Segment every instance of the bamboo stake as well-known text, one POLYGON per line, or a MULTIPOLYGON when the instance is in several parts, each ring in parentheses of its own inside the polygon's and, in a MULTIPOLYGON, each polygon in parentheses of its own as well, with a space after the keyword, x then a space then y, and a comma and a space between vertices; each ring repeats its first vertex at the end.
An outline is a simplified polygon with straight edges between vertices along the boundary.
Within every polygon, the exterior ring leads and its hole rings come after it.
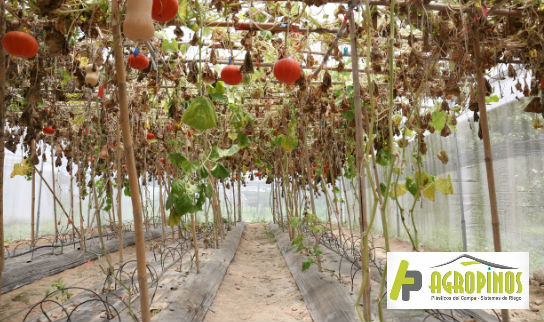
POLYGON ((233 222, 236 222, 236 196, 235 191, 236 191, 235 187, 235 183, 234 180, 231 180, 232 193, 233 203, 232 210, 233 218, 233 222))
MULTIPOLYGON (((43 178, 43 174, 34 166, 33 167, 34 171, 39 175, 43 183, 45 183, 46 186, 52 194, 54 199, 59 205, 65 216, 69 221, 70 217, 60 201, 56 195, 53 191, 53 190, 46 180, 43 178)), ((73 222, 72 221, 72 226, 75 231, 79 234, 79 230, 75 227, 73 222)))
MULTIPOLYGON (((317 226, 318 222, 317 221, 317 216, 315 204, 314 191, 314 185, 313 180, 311 177, 311 167, 308 155, 308 151, 307 146, 305 141, 306 137, 304 134, 303 149, 303 161, 306 166, 306 178, 308 182, 308 186, 310 198, 310 203, 312 211, 313 217, 313 225, 317 226)), ((314 246, 317 250, 319 247, 319 240, 320 236, 319 231, 314 231, 314 246)), ((321 258, 318 253, 316 256, 316 262, 319 273, 322 271, 321 258)))
MULTIPOLYGON (((5 90, 6 68, 6 54, 2 46, 0 44, 0 130, 0 169, 3 169, 0 172, 0 288, 1 290, 2 272, 4 268, 4 235, 3 212, 3 185, 4 153, 5 140, 4 136, 5 116, 5 90)), ((0 36, 4 36, 6 30, 5 9, 5 0, 0 0, 0 36)), ((1 297, 1 291, 0 293, 0 299, 1 297)))
MULTIPOLYGON (((69 161, 71 166, 69 176, 70 174, 70 212, 71 222, 74 223, 74 199, 73 180, 73 159, 69 159, 71 160, 69 161)), ((72 227, 72 240, 75 240, 75 232, 73 226, 72 227)), ((41 190, 41 186, 40 184, 40 188, 41 190)), ((74 246, 75 248, 75 243, 74 246)))
POLYGON ((241 171, 238 171, 237 179, 238 181, 238 222, 241 222, 242 220, 242 212, 241 193, 241 171))
POLYGON ((117 206, 118 224, 119 246, 119 264, 123 263, 123 250, 124 246, 123 237, 123 230, 122 207, 122 190, 123 180, 124 176, 122 171, 121 158, 122 151, 121 150, 121 132, 119 127, 116 132, 116 141, 117 147, 116 152, 117 182, 117 206))
POLYGON ((224 200, 225 200, 225 207, 227 214, 227 230, 230 231, 231 229, 231 219, 229 207, 228 198, 225 185, 225 183, 223 180, 222 184, 224 200))
MULTIPOLYGON (((32 172, 32 181, 31 202, 31 245, 34 246, 35 240, 35 171, 33 167, 32 172)), ((32 160, 35 156, 36 154, 36 146, 35 139, 32 139, 31 145, 32 153, 32 160)))
MULTIPOLYGON (((51 159, 52 179, 52 183, 51 181, 52 187, 52 194, 56 196, 55 172, 54 152, 55 146, 54 139, 52 139, 51 142, 51 159)), ((58 230, 57 215, 57 211, 56 202, 57 198, 54 198, 53 206, 54 214, 55 239, 55 242, 58 241, 58 230)), ((69 220, 69 215, 68 218, 69 220)))
MULTIPOLYGON (((367 321, 371 321, 370 304, 371 306, 370 295, 370 274, 369 265, 368 242, 367 236, 364 232, 369 229, 367 221, 365 189, 365 181, 363 164, 364 162, 364 157, 362 148, 364 144, 363 139, 362 114, 360 91, 359 71, 358 66, 359 62, 357 41, 355 31, 356 27, 354 17, 353 10, 349 10, 348 15, 350 26, 350 36, 353 73, 354 101, 354 105, 356 125, 356 160, 358 179, 358 185, 360 198, 359 201, 359 209, 361 233, 361 241, 362 253, 361 257, 362 263, 362 283, 361 287, 363 302, 363 312, 362 317, 359 311, 359 300, 355 305, 360 317, 367 321)), ((355 0, 351 0, 351 6, 355 4, 355 0)))
POLYGON ((129 120, 128 97, 127 90, 125 64, 123 56, 122 41, 121 37, 119 5, 116 0, 112 0, 112 20, 113 38, 117 84, 119 91, 120 119, 124 148, 124 152, 127 165, 133 210, 135 237, 136 235, 136 250, 138 281, 140 293, 141 319, 144 322, 149 322, 151 318, 150 309, 146 264, 145 243, 142 219, 142 212, 138 179, 138 175, 136 169, 132 135, 129 120))
MULTIPOLYGON (((467 7, 463 5, 454 5, 447 3, 423 3, 420 5, 410 1, 404 1, 397 3, 397 7, 404 7, 417 9, 422 7, 423 9, 432 11, 458 13, 467 7)), ((498 9, 499 6, 495 5, 488 11, 488 15, 505 16, 513 16, 518 17, 523 16, 524 8, 498 9)), ((374 1, 369 1, 369 5, 374 6, 389 6, 391 1, 385 0, 372 0, 374 1)), ((266 2, 277 1, 292 1, 307 2, 302 0, 257 0, 260 1, 266 2)), ((330 0, 324 3, 345 3, 345 0, 330 0)), ((501 1, 501 6, 506 1, 501 1)), ((358 3, 359 1, 354 2, 358 3)))
POLYGON ((163 200, 163 196, 162 183, 161 176, 158 177, 159 189, 159 205, 161 216, 161 222, 162 236, 162 240, 164 243, 166 236, 165 228, 166 222, 166 217, 165 208, 163 200))
MULTIPOLYGON (((482 137, 484 145, 485 164, 486 168, 490 205, 492 225, 494 249, 497 253, 502 251, 500 228, 500 220, 499 220, 497 203, 495 185, 492 153, 487 115, 485 98, 486 88, 485 81, 482 68, 483 64, 481 60, 480 47, 480 34, 475 31, 473 34, 473 45, 474 57, 476 64, 476 77, 478 88, 477 98, 480 115, 480 127, 482 131, 482 137)), ((507 309, 501 309, 502 320, 507 322, 510 321, 509 310, 507 309)))
POLYGON ((192 234, 194 251, 195 261, 197 273, 198 274, 200 270, 199 271, 200 266, 199 259, 199 249, 197 236, 196 231, 196 221, 195 214, 191 212, 191 220, 192 234))

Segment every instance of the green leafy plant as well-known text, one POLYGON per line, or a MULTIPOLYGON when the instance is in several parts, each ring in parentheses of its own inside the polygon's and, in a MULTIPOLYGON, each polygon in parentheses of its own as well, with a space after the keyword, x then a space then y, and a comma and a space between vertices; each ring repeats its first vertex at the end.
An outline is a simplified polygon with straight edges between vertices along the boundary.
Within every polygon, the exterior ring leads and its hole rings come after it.
POLYGON ((68 292, 68 288, 65 285, 62 278, 57 279, 52 282, 51 287, 55 288, 52 291, 47 289, 45 293, 46 297, 55 292, 57 292, 55 296, 55 299, 64 303, 72 297, 73 295, 72 293, 68 292))
MULTIPOLYGON (((290 246, 296 246, 296 252, 302 252, 310 258, 302 262, 302 271, 305 271, 311 267, 311 265, 317 263, 316 258, 323 253, 318 247, 312 246, 314 247, 307 246, 304 242, 304 236, 301 232, 293 240, 290 246)), ((294 229, 298 231, 303 223, 308 223, 308 228, 314 232, 314 233, 318 233, 326 229, 325 227, 320 225, 314 225, 313 223, 318 221, 314 220, 317 218, 315 214, 305 213, 304 218, 302 220, 298 217, 294 217, 289 220, 289 225, 294 229)))

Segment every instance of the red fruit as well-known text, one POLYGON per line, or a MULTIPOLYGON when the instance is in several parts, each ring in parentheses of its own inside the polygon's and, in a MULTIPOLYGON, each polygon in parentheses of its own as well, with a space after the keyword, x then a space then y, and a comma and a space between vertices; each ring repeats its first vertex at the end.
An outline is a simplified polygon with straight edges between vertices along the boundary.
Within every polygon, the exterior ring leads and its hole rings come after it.
POLYGON ((142 70, 143 70, 147 68, 149 64, 149 60, 146 56, 141 53, 138 53, 137 57, 133 54, 130 55, 128 59, 129 66, 135 69, 142 70))
POLYGON ((162 163, 164 163, 164 159, 162 156, 159 161, 162 163))
POLYGON ((51 126, 45 126, 43 129, 44 134, 51 135, 55 133, 55 129, 51 126))
POLYGON ((314 173, 313 175, 312 173, 310 177, 312 178, 310 179, 312 179, 316 178, 315 177, 314 173))
POLYGON ((300 77, 302 71, 299 63, 295 60, 291 58, 284 58, 274 63, 273 71, 274 75, 279 82, 288 84, 292 84, 296 82, 300 77))
POLYGON ((326 176, 327 173, 327 171, 326 167, 323 171, 323 172, 326 176))
POLYGON ((261 177, 261 173, 259 171, 258 173, 257 171, 256 176, 261 177))
POLYGON ((173 130, 173 126, 170 124, 169 123, 166 127, 166 129, 168 132, 172 132, 173 130))
POLYGON ((221 72, 221 78, 226 84, 231 85, 235 85, 239 84, 242 80, 242 75, 240 70, 238 66, 233 65, 229 65, 225 67, 224 67, 221 72))
POLYGON ((314 163, 312 166, 312 168, 316 168, 318 166, 314 163))
POLYGON ((149 131, 146 136, 147 140, 151 140, 155 139, 155 135, 153 133, 149 133, 149 131))
POLYGON ((69 218, 68 223, 69 226, 70 224, 71 226, 72 222, 69 218))
POLYGON ((95 158, 94 157, 90 158, 92 157, 88 157, 88 161, 90 162, 94 162, 95 160, 95 158))
POLYGON ((38 43, 36 39, 31 35, 25 32, 19 31, 10 31, 5 34, 1 41, 2 46, 10 55, 22 57, 26 58, 30 58, 34 57, 37 53, 39 49, 38 43))
POLYGON ((152 11, 152 18, 159 22, 165 22, 170 20, 174 18, 178 11, 178 0, 153 0, 152 11))
POLYGON ((84 133, 84 135, 88 135, 88 128, 85 128, 84 133))
POLYGON ((98 93, 98 97, 102 98, 104 94, 104 90, 103 86, 100 86, 99 89, 98 93))
POLYGON ((61 221, 58 221, 57 225, 58 223, 59 227, 61 225, 61 221))
POLYGON ((278 135, 278 131, 274 130, 276 131, 273 132, 276 137, 278 135))
POLYGON ((187 132, 187 135, 190 139, 191 135, 191 131, 189 129, 187 132))
POLYGON ((124 163, 122 166, 123 171, 124 170, 126 170, 126 166, 124 163))

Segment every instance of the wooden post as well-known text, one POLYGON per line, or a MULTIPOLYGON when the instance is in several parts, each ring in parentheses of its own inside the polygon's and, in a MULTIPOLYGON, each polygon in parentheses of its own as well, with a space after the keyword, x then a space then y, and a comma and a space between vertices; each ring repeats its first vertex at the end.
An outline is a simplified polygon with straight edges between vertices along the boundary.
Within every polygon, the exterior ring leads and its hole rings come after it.
MULTIPOLYGON (((486 89, 485 81, 482 68, 483 64, 481 60, 479 34, 476 30, 473 35, 473 43, 474 57, 476 68, 476 77, 478 88, 477 98, 480 116, 480 126, 484 147, 485 162, 489 195, 492 225, 494 247, 494 251, 498 252, 502 252, 500 229, 500 223, 498 213, 494 175, 493 162, 489 131, 485 99, 486 89)), ((502 321, 510 321, 509 313, 509 309, 501 309, 502 321)))
MULTIPOLYGON (((363 144, 362 110, 360 92, 358 47, 355 30, 356 28, 354 17, 353 10, 349 10, 348 14, 349 20, 350 40, 351 46, 354 101, 354 106, 356 126, 356 162, 359 193, 359 211, 362 242, 361 244, 362 250, 362 254, 361 258, 362 262, 362 282, 364 285, 363 296, 363 318, 367 321, 371 321, 370 307, 371 303, 370 298, 370 277, 368 247, 368 239, 364 233, 368 229, 365 192, 365 182, 363 162, 364 163, 363 144)), ((355 0, 351 0, 351 5, 355 4, 355 0)), ((356 303, 357 308, 360 303, 356 303)))
POLYGON ((146 266, 145 241, 143 228, 141 203, 138 176, 136 170, 132 134, 129 121, 128 97, 127 90, 125 64, 123 53, 120 25, 119 3, 115 0, 112 0, 112 22, 115 62, 120 108, 120 122, 121 126, 125 157, 127 166, 133 211, 135 236, 136 242, 136 252, 138 281, 140 293, 141 320, 144 322, 149 322, 151 318, 150 311, 150 304, 146 266))

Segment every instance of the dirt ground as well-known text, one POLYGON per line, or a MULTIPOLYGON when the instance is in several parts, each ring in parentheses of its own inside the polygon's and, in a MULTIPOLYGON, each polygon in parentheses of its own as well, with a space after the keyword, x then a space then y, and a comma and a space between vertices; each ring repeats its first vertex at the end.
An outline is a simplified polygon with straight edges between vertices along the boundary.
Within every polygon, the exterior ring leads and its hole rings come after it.
MULTIPOLYGON (((9 292, 4 294, 0 295, 0 321, 22 321, 25 315, 34 303, 42 300, 48 290, 52 291, 56 289, 51 285, 60 278, 66 287, 76 286, 87 288, 92 288, 104 280, 105 276, 99 266, 107 267, 107 263, 104 256, 102 258, 94 261, 90 261, 85 264, 42 279, 9 292)), ((124 249, 123 255, 124 261, 135 258, 135 247, 131 246, 124 249)), ((117 263, 119 258, 118 252, 111 254, 112 263, 117 263)), ((73 296, 79 292, 72 291, 73 296)))
POLYGON ((243 233, 238 250, 232 262, 209 310, 203 321, 312 321, 301 295, 277 246, 272 232, 265 229, 265 224, 248 224, 243 233))

